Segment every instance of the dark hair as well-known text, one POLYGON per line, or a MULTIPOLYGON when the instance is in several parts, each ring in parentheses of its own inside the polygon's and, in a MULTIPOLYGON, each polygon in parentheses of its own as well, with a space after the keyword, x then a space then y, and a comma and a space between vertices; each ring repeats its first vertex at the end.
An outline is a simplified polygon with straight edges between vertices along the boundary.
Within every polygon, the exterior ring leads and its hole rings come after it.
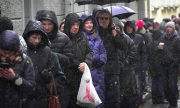
POLYGON ((11 20, 7 17, 3 16, 5 17, 0 17, 0 33, 1 33, 6 30, 13 30, 13 24, 11 20))

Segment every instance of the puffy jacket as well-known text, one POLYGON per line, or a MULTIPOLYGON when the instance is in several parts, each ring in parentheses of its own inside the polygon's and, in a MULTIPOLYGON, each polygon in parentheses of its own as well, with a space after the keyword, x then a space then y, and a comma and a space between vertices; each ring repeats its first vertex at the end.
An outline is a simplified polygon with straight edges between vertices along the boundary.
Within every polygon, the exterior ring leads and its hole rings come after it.
POLYGON ((72 55, 71 49, 71 45, 72 45, 68 36, 62 32, 61 33, 58 29, 58 23, 56 15, 54 11, 48 10, 41 10, 39 11, 38 11, 36 15, 36 19, 40 21, 45 20, 49 20, 53 22, 54 24, 54 28, 52 32, 48 33, 47 34, 49 39, 51 43, 50 47, 53 52, 57 53, 59 60, 60 63, 64 71, 64 66, 65 68, 68 64, 69 66, 69 57, 73 56, 72 55))

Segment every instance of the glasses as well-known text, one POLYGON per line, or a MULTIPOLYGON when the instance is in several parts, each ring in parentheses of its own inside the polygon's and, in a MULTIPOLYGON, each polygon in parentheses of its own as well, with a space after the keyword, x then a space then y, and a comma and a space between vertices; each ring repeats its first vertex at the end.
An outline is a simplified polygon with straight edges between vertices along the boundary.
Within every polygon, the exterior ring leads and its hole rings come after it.
POLYGON ((108 17, 97 17, 101 20, 108 20, 110 18, 108 17))

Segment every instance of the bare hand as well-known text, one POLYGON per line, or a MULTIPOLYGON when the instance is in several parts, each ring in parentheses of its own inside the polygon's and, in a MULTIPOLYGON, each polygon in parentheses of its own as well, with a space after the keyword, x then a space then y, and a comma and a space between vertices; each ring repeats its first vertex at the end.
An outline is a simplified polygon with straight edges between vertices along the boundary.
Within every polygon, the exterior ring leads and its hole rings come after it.
POLYGON ((116 37, 118 33, 114 28, 112 31, 112 36, 115 37, 116 37))
POLYGON ((1 71, 2 78, 3 77, 9 80, 13 80, 15 77, 15 73, 13 69, 11 68, 7 69, 4 69, 2 73, 1 71))
POLYGON ((80 63, 78 68, 80 72, 82 72, 83 74, 85 67, 85 63, 83 62, 81 63, 80 63))

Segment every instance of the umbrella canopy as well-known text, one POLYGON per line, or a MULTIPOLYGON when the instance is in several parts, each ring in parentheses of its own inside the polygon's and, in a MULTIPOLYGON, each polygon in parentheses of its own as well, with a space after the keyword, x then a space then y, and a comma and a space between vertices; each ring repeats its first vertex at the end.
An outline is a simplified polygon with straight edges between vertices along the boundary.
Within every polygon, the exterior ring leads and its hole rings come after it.
POLYGON ((129 3, 136 0, 77 0, 74 2, 80 4, 78 5, 92 4, 102 5, 114 3, 129 3))
POLYGON ((130 8, 125 6, 108 6, 110 7, 105 7, 105 9, 108 9, 111 13, 113 17, 118 17, 120 19, 124 19, 129 17, 134 14, 136 14, 136 12, 130 8))

